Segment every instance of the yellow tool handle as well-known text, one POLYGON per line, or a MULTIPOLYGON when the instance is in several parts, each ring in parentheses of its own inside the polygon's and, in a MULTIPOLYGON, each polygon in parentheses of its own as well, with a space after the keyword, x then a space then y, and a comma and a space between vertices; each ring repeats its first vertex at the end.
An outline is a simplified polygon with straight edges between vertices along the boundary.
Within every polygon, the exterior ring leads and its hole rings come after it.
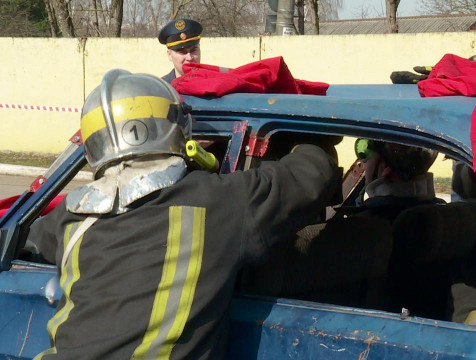
POLYGON ((218 170, 219 166, 218 160, 216 158, 212 153, 208 152, 200 146, 197 142, 193 140, 189 140, 186 144, 186 152, 188 157, 196 163, 197 163, 199 167, 210 172, 215 172, 218 170))

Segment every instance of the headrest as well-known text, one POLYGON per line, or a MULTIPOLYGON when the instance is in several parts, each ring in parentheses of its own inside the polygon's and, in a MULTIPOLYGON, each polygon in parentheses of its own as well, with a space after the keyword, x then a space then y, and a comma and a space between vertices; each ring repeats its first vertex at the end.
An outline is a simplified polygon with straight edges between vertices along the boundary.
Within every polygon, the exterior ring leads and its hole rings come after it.
POLYGON ((447 204, 430 204, 417 206, 407 209, 400 214, 393 223, 394 243, 394 251, 396 256, 404 257, 410 261, 426 262, 433 261, 443 261, 467 257, 476 244, 476 201, 466 201, 447 204))

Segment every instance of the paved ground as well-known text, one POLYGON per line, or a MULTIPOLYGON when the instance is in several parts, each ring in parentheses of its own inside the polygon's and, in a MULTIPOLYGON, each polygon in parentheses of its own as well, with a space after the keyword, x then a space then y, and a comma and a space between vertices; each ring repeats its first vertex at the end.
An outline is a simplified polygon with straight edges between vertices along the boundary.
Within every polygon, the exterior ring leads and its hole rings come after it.
MULTIPOLYGON (((30 184, 34 181, 36 177, 29 176, 11 175, 0 175, 0 199, 2 199, 21 194, 29 188, 30 184)), ((63 192, 67 192, 74 188, 78 187, 88 182, 84 180, 74 180, 67 186, 63 192)))

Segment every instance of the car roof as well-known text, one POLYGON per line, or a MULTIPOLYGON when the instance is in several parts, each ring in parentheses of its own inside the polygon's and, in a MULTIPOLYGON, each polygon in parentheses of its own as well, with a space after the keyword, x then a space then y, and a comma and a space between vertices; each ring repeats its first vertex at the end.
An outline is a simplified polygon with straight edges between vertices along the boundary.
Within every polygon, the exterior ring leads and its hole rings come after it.
POLYGON ((397 85, 331 85, 326 96, 278 94, 262 94, 236 93, 213 99, 184 96, 184 100, 193 107, 193 114, 197 119, 220 120, 235 118, 248 118, 255 128, 271 122, 275 124, 281 122, 295 122, 304 129, 331 134, 372 138, 378 140, 392 141, 410 145, 430 147, 472 165, 472 157, 470 135, 471 115, 476 106, 476 98, 457 96, 421 98, 416 85, 397 85))

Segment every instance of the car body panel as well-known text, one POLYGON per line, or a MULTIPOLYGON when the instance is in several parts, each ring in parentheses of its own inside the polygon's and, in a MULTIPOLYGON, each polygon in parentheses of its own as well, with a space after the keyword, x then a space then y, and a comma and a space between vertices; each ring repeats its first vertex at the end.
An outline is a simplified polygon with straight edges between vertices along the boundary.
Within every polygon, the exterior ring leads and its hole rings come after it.
MULTIPOLYGON (((231 139, 226 152, 223 173, 234 171, 243 152, 248 157, 265 155, 270 138, 278 132, 290 132, 358 136, 432 147, 471 165, 470 116, 476 105, 476 99, 460 97, 420 99, 415 85, 394 85, 346 86, 331 86, 327 97, 275 94, 232 94, 216 99, 197 98, 184 96, 185 101, 193 107, 193 114, 197 121, 194 125, 194 136, 221 136, 231 139)), ((452 359, 461 358, 476 359, 476 327, 372 310, 365 310, 319 303, 236 295, 232 304, 230 337, 228 359, 235 359, 384 359, 452 359)), ((61 295, 55 267, 16 260, 10 269, 12 255, 21 244, 24 228, 41 209, 84 164, 81 144, 73 141, 67 156, 49 173, 45 182, 38 190, 26 193, 0 221, 2 236, 0 243, 2 271, 0 279, 0 359, 29 359, 50 346, 46 329, 47 320, 53 315, 61 295)))
POLYGON ((255 298, 238 297, 233 300, 232 329, 231 359, 447 359, 454 359, 463 357, 472 359, 476 358, 476 328, 454 323, 443 322, 370 310, 365 310, 301 301, 281 299, 266 300, 255 298))
POLYGON ((250 138, 257 137, 266 140, 272 135, 277 121, 281 130, 318 132, 330 134, 360 136, 417 145, 426 145, 470 164, 472 158, 470 136, 470 116, 476 105, 476 98, 457 96, 453 97, 423 98, 417 97, 415 85, 400 85, 395 88, 390 85, 364 86, 330 86, 328 96, 272 94, 230 94, 217 99, 208 99, 184 96, 184 100, 192 106, 194 115, 198 121, 204 118, 209 122, 244 118, 248 121, 251 133, 250 138))
POLYGON ((50 346, 46 326, 47 322, 54 314, 58 301, 61 296, 55 266, 47 265, 33 265, 20 262, 9 271, 0 272, 0 359, 30 359, 50 346))
MULTIPOLYGON (((337 359, 448 359, 462 358, 476 359, 476 327, 449 322, 432 320, 372 310, 364 310, 347 307, 294 300, 244 296, 236 296, 232 304, 230 340, 227 359, 310 359, 314 358, 337 359)), ((45 324, 53 315, 61 294, 54 266, 44 265, 33 266, 18 260, 10 271, 0 273, 0 303, 2 310, 0 314, 1 333, 0 358, 10 358, 29 359, 50 346, 45 324)))

